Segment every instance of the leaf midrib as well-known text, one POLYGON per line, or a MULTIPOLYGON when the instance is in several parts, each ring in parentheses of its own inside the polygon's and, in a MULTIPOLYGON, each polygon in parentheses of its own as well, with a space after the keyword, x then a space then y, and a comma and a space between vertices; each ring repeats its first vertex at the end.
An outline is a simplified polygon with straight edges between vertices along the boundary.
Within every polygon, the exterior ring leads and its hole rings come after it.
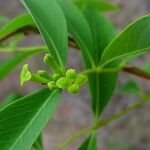
POLYGON ((115 57, 112 59, 102 62, 101 62, 100 66, 103 67, 109 63, 122 57, 126 57, 127 56, 136 54, 143 53, 144 50, 145 52, 150 50, 150 47, 145 47, 147 48, 135 50, 134 52, 125 53, 125 54, 117 56, 118 57, 115 57))
MULTIPOLYGON (((49 35, 47 31, 38 18, 35 16, 35 17, 38 21, 40 25, 43 29, 49 40, 50 40, 54 50, 59 61, 60 66, 63 68, 64 65, 63 64, 59 54, 58 53, 58 52, 53 40, 52 39, 49 35)), ((34 13, 33 12, 33 14, 34 14, 34 13)), ((44 39, 44 41, 45 41, 45 40, 44 39)))
POLYGON ((50 98, 58 91, 56 90, 54 91, 53 91, 49 97, 48 97, 46 101, 42 106, 40 110, 39 108, 39 110, 31 120, 27 126, 20 135, 17 139, 15 143, 10 147, 10 150, 14 150, 13 149, 18 142, 21 138, 27 129, 30 128, 31 123, 32 124, 39 114, 44 108, 48 102, 48 99, 52 99, 50 98))
MULTIPOLYGON (((134 23, 138 23, 138 22, 142 20, 140 19, 147 19, 145 18, 150 17, 150 14, 148 14, 134 21, 122 30, 109 44, 105 49, 102 55, 101 59, 99 63, 99 66, 103 66, 102 67, 111 62, 114 60, 115 60, 119 57, 122 57, 124 55, 118 55, 120 56, 116 57, 113 59, 108 60, 103 62, 103 56, 104 58, 106 51, 107 53, 107 48, 108 50, 110 46, 114 41, 118 40, 116 39, 122 35, 122 33, 123 33, 129 29, 127 28, 130 28, 134 23)), ((150 47, 146 48, 137 50, 136 51, 137 52, 130 53, 132 55, 136 53, 138 52, 137 51, 142 51, 148 49, 150 49, 150 47)), ((128 54, 127 52, 126 54, 128 54)))

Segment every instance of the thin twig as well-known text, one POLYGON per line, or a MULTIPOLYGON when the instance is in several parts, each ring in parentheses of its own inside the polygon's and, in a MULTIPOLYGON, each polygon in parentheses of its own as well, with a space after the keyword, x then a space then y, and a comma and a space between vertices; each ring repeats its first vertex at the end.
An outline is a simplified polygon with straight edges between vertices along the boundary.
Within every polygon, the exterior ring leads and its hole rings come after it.
POLYGON ((150 80, 150 73, 144 71, 138 68, 131 66, 133 67, 129 66, 124 66, 120 68, 101 68, 97 67, 99 68, 94 68, 85 70, 82 72, 81 73, 88 75, 88 74, 99 73, 116 73, 121 71, 124 72, 135 75, 142 78, 149 80, 150 80))
POLYGON ((136 75, 137 76, 150 80, 150 73, 148 73, 138 68, 131 66, 124 66, 122 69, 123 72, 125 72, 136 75))
POLYGON ((96 73, 113 73, 118 72, 122 69, 120 68, 102 68, 98 67, 96 68, 88 69, 81 72, 81 73, 86 75, 96 73))
POLYGON ((146 95, 148 96, 145 96, 141 98, 133 104, 125 109, 109 118, 102 120, 101 120, 97 122, 93 125, 89 127, 83 129, 77 132, 66 140, 55 149, 58 150, 63 150, 70 144, 82 136, 85 136, 83 135, 88 134, 95 130, 96 130, 102 127, 107 125, 113 121, 118 119, 126 115, 130 112, 138 108, 143 105, 146 101, 150 100, 150 95, 146 95))
POLYGON ((34 51, 32 50, 37 51, 47 51, 47 47, 45 46, 39 46, 37 47, 0 47, 0 52, 6 52, 4 53, 9 52, 21 52, 34 51))
POLYGON ((37 29, 38 28, 36 28, 32 26, 25 26, 27 27, 23 27, 17 30, 15 30, 15 31, 10 33, 5 36, 3 36, 0 38, 0 42, 2 42, 7 39, 13 36, 18 33, 25 33, 23 34, 27 35, 31 33, 39 33, 37 29))
MULTIPOLYGON (((0 38, 0 42, 2 42, 7 39, 13 36, 18 33, 22 33, 26 35, 33 33, 35 33, 39 34, 39 32, 37 28, 32 26, 25 26, 27 27, 23 27, 19 29, 14 31, 14 32, 11 33, 6 35, 6 36, 0 38)), ((78 49, 79 49, 79 48, 72 37, 69 36, 68 39, 68 45, 73 48, 78 49)))

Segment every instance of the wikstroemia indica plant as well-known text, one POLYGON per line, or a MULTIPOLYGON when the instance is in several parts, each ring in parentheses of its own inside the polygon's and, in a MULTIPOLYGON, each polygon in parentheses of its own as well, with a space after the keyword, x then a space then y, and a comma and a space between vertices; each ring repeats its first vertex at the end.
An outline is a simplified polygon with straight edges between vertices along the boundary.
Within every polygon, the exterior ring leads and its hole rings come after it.
POLYGON ((138 19, 126 27, 122 32, 118 33, 110 21, 103 15, 102 11, 113 11, 118 9, 117 5, 101 0, 27 0, 23 0, 22 2, 28 12, 13 19, 0 29, 0 52, 6 52, 15 53, 16 55, 1 63, 0 68, 0 80, 6 77, 10 71, 11 71, 25 59, 38 53, 45 52, 44 63, 48 66, 52 73, 51 74, 46 70, 38 70, 34 73, 31 72, 28 64, 23 65, 20 77, 20 82, 22 87, 28 81, 36 82, 42 85, 44 89, 34 92, 26 96, 14 95, 8 97, 0 107, 0 150, 27 150, 33 147, 38 150, 43 150, 42 139, 42 131, 54 113, 60 101, 60 97, 63 90, 67 90, 71 94, 79 93, 83 85, 88 85, 91 96, 91 107, 93 111, 93 123, 90 127, 84 128, 70 137, 56 148, 58 150, 66 149, 68 145, 83 135, 88 135, 87 139, 79 146, 78 150, 97 150, 98 148, 96 138, 98 129, 125 115, 133 109, 137 108, 150 99, 150 94, 140 91, 135 82, 131 81, 127 82, 123 87, 119 89, 119 92, 132 92, 140 98, 135 103, 118 113, 109 118, 102 120, 100 119, 103 111, 111 99, 119 73, 122 71, 130 73, 149 80, 150 78, 150 70, 149 64, 142 68, 131 67, 127 65, 129 61, 140 55, 149 51, 150 49, 150 16, 149 14, 138 19), (77 49, 79 49, 82 54, 85 68, 82 72, 78 72, 73 68, 66 68, 66 63, 68 50, 68 46, 77 49), (45 43, 46 44, 34 47, 18 47, 17 43, 19 39, 30 33, 30 31, 40 34, 45 43), (12 36, 14 37, 10 42, 5 40, 12 36))

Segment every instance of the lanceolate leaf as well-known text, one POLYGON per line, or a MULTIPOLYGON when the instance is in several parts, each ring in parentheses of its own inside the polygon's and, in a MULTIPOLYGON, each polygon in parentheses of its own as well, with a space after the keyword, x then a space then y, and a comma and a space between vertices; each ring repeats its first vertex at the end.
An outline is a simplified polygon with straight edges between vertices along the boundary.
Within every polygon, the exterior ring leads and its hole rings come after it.
POLYGON ((118 6, 116 4, 110 3, 104 1, 96 0, 74 0, 74 2, 79 8, 83 9, 86 4, 90 4, 92 6, 96 9, 100 11, 113 11, 118 10, 118 6))
POLYGON ((41 51, 37 51, 33 50, 34 51, 24 52, 20 53, 22 54, 18 54, 6 60, 0 64, 0 80, 1 80, 7 76, 11 71, 23 61, 28 58, 28 57, 33 55, 41 51))
MULTIPOLYGON (((22 97, 24 97, 19 94, 16 94, 14 93, 6 97, 0 105, 0 109, 1 109, 6 106, 18 99, 22 97)), ((42 150, 43 146, 42 139, 42 134, 40 134, 34 143, 33 146, 36 150, 42 150)))
MULTIPOLYGON (((95 54, 95 62, 97 66, 99 62, 102 54, 107 45, 109 44, 116 34, 116 31, 114 27, 110 21, 100 13, 91 6, 90 5, 86 5, 83 11, 84 14, 90 26, 92 33, 94 44, 93 54, 94 52, 95 54)), ((110 74, 112 73, 106 74, 93 73, 89 78, 90 88, 92 96, 93 109, 96 116, 99 117, 100 114, 110 99, 111 96, 114 88, 117 76, 116 74, 110 74)))
POLYGON ((0 112, 0 142, 1 150, 9 150, 7 149, 16 150, 25 150, 30 149, 33 143, 36 139, 44 127, 48 122, 48 121, 52 116, 59 102, 60 96, 60 92, 57 90, 51 92, 51 91, 47 89, 44 89, 37 92, 17 100, 3 108, 0 112))
POLYGON ((63 13, 58 5, 55 0, 23 0, 23 3, 32 16, 36 23, 50 52, 52 55, 57 61, 59 65, 63 68, 66 61, 67 53, 68 38, 67 37, 67 28, 65 20, 65 17, 63 13))
POLYGON ((103 66, 115 60, 131 55, 145 52, 150 50, 150 38, 148 38, 146 37, 150 35, 150 15, 147 15, 135 21, 131 24, 114 39, 108 46, 105 50, 102 56, 102 59, 100 65, 103 66))
POLYGON ((86 18, 90 26, 90 30, 91 28, 94 44, 94 48, 93 53, 95 53, 95 58, 94 60, 98 66, 98 64, 101 58, 101 56, 103 52, 106 47, 116 35, 116 31, 114 27, 108 18, 107 18, 101 13, 96 10, 90 5, 88 3, 83 10, 84 15, 86 18))
MULTIPOLYGON (((93 23, 89 26, 89 25, 87 21, 79 9, 69 1, 67 0, 57 0, 58 3, 62 9, 65 14, 68 26, 69 32, 74 38, 77 43, 81 49, 84 60, 86 67, 86 68, 90 68, 96 65, 96 52, 97 52, 101 53, 99 54, 100 56, 104 49, 98 51, 95 47, 94 49, 93 36, 96 34, 91 35, 94 30, 91 32, 90 28, 90 26, 97 24, 95 22, 93 23), (83 25, 84 23, 84 27, 83 25)), ((102 106, 100 106, 100 102, 99 95, 93 94, 94 93, 100 93, 99 90, 100 92, 98 85, 93 84, 93 80, 95 84, 96 83, 102 83, 100 84, 105 88, 107 88, 107 92, 109 92, 109 94, 103 93, 104 98, 108 100, 109 99, 111 94, 112 94, 112 88, 108 90, 108 86, 104 85, 104 81, 101 82, 99 79, 98 74, 96 78, 95 75, 91 75, 89 79, 89 83, 91 81, 90 85, 93 85, 92 89, 91 87, 93 98, 93 109, 95 113, 96 109, 98 109, 97 115, 99 115, 100 112, 104 107, 106 105, 106 101, 104 102, 105 104, 102 104, 102 106), (97 91, 94 90, 96 89, 97 91)), ((110 32, 111 33, 106 32, 106 28, 105 30, 101 30, 99 29, 97 30, 103 32, 103 34, 98 32, 98 34, 100 34, 105 35, 104 40, 105 45, 103 46, 101 46, 103 48, 109 43, 114 34, 114 32, 109 21, 109 26, 111 27, 110 32), (113 33, 111 32, 112 30, 113 32, 113 33), (109 35, 112 34, 113 34, 113 35, 109 35)), ((114 76, 110 82, 113 86, 114 87, 116 79, 116 75, 113 74, 113 76, 114 76)), ((107 24, 108 24, 108 20, 104 22, 107 24)), ((99 35, 95 35, 98 37, 94 37, 96 38, 100 37, 99 35)), ((97 39, 98 42, 98 40, 100 41, 102 39, 97 39)), ((110 77, 106 77, 108 81, 108 79, 110 77)), ((100 48, 100 47, 99 45, 98 48, 100 48)), ((97 27, 98 26, 94 27, 97 28, 97 27)), ((104 29, 104 24, 103 27, 104 29)), ((101 103, 103 102, 102 100, 101 103)))
MULTIPOLYGON (((94 47, 93 51, 95 54, 95 62, 97 66, 103 52, 106 47, 114 37, 116 35, 116 31, 113 26, 111 22, 109 20, 96 10, 90 5, 86 5, 84 9, 83 8, 83 12, 90 26, 92 33, 94 43, 94 47)), ((110 99, 112 95, 113 91, 116 81, 117 76, 118 75, 109 73, 110 74, 105 74, 93 73, 93 74, 89 76, 89 85, 92 97, 92 105, 95 117, 96 118, 98 119, 101 113, 104 109, 106 105, 110 99)), ((84 143, 80 146, 79 150, 97 150, 97 146, 96 137, 95 135, 90 135, 88 139, 86 139, 84 143)))
POLYGON ((19 32, 19 30, 26 28, 35 28, 35 25, 32 18, 31 17, 28 13, 21 15, 12 20, 3 27, 0 29, 0 41, 5 40, 3 39, 7 38, 13 34, 17 32, 19 32))
POLYGON ((93 45, 92 35, 90 29, 90 28, 85 18, 82 13, 71 1, 67 0, 56 0, 63 11, 65 15, 68 27, 68 31, 73 37, 78 45, 81 49, 84 59, 86 67, 89 68, 94 67, 95 65, 93 58, 94 59, 93 45))

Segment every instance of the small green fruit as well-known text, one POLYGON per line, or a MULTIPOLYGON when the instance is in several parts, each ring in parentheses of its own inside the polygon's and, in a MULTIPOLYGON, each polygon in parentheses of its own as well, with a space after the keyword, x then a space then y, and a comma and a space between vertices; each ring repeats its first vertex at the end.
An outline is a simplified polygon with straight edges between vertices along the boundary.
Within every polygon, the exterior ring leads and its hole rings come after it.
POLYGON ((72 79, 76 77, 76 71, 73 69, 69 69, 68 71, 67 69, 66 76, 68 79, 72 79))
POLYGON ((87 76, 82 74, 80 74, 76 76, 76 81, 74 82, 78 85, 83 85, 87 80, 87 76))
POLYGON ((52 81, 47 84, 50 90, 52 90, 56 89, 56 86, 54 81, 52 81))
POLYGON ((59 74, 63 74, 62 68, 61 68, 52 55, 48 54, 46 54, 44 58, 44 62, 47 64, 49 68, 53 70, 54 72, 59 74))
POLYGON ((68 92, 72 94, 75 94, 79 92, 79 86, 75 84, 73 84, 68 87, 68 92))
POLYGON ((62 77, 58 79, 56 83, 56 86, 62 89, 63 89, 67 88, 68 84, 67 79, 64 77, 62 77))

